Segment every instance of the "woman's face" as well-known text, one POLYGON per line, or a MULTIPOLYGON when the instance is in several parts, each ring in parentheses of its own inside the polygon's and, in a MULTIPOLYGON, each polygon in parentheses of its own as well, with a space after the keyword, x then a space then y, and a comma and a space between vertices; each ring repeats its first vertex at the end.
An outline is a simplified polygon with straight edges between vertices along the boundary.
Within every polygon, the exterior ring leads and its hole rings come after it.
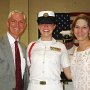
POLYGON ((74 28, 74 34, 78 41, 87 40, 89 39, 90 28, 89 27, 87 21, 83 19, 79 19, 79 21, 78 19, 74 28))
POLYGON ((55 24, 39 24, 38 27, 40 31, 41 35, 41 37, 45 37, 43 38, 47 37, 46 38, 52 37, 53 30, 55 29, 55 24))

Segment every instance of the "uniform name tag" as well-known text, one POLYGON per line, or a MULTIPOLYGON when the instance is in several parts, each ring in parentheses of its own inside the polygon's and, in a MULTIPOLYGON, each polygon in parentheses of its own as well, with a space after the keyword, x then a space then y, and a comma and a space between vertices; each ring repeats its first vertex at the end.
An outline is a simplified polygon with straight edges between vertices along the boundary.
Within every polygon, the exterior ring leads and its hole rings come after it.
POLYGON ((40 81, 41 86, 42 85, 46 85, 46 81, 40 81))
POLYGON ((50 46, 50 50, 57 51, 61 51, 61 48, 51 47, 50 46))

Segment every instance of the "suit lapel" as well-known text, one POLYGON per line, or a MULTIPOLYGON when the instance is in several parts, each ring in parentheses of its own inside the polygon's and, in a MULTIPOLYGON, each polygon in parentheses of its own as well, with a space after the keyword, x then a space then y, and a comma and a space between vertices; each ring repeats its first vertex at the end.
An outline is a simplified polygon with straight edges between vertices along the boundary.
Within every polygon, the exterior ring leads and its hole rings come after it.
POLYGON ((25 69, 23 77, 23 90, 27 90, 29 79, 29 75, 27 63, 26 54, 25 46, 21 43, 20 44, 22 49, 23 55, 25 59, 25 69))
POLYGON ((7 61, 9 64, 12 74, 14 77, 15 79, 15 70, 14 63, 13 56, 11 48, 7 35, 6 34, 3 38, 4 43, 3 47, 4 47, 6 58, 7 56, 7 61), (6 52, 6 50, 7 50, 7 51, 6 52))

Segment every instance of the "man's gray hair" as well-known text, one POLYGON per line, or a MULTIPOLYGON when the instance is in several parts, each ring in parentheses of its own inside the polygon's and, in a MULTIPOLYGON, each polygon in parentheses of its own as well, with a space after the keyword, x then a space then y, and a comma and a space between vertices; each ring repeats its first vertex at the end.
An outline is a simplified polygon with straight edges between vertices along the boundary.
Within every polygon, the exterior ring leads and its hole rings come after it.
POLYGON ((14 10, 10 12, 8 16, 8 19, 10 19, 13 14, 18 13, 23 15, 25 21, 26 21, 26 17, 24 13, 18 10, 14 10))

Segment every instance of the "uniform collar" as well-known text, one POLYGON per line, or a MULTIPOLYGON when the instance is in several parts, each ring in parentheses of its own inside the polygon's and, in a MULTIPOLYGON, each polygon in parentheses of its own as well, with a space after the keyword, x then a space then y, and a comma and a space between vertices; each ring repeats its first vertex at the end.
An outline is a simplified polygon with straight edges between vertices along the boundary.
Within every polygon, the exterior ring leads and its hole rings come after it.
POLYGON ((37 42, 47 43, 51 44, 55 44, 56 42, 56 41, 53 37, 51 41, 45 41, 41 40, 41 37, 37 42))
POLYGON ((72 48, 67 50, 69 54, 73 54, 76 47, 74 44, 72 48))

